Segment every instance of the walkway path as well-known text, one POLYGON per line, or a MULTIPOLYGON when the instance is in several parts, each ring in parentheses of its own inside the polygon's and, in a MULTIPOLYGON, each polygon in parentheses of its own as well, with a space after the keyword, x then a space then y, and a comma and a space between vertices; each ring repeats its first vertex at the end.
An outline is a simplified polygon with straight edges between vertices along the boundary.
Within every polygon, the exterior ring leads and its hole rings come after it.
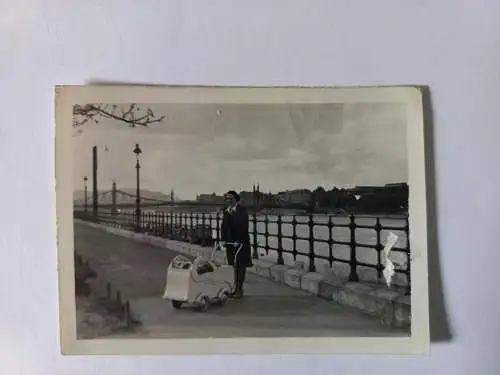
POLYGON ((107 281, 122 292, 122 298, 130 300, 132 311, 142 324, 140 328, 130 335, 135 337, 162 338, 245 337, 264 337, 279 336, 283 337, 340 336, 406 336, 407 333, 382 327, 377 321, 358 312, 283 285, 279 285, 253 274, 247 274, 246 295, 243 300, 231 300, 223 307, 213 307, 205 313, 199 313, 186 307, 179 310, 173 309, 168 301, 162 300, 166 279, 166 269, 170 261, 178 253, 143 243, 141 243, 75 222, 75 250, 87 260, 100 276, 92 282, 99 295, 105 295, 107 281))

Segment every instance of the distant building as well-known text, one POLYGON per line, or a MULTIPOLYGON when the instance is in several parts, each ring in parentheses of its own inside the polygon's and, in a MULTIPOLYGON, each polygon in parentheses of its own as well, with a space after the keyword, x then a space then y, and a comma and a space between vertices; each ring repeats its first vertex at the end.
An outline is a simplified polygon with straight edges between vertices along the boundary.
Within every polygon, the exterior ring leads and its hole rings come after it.
POLYGON ((202 203, 221 204, 225 203, 224 202, 224 198, 223 196, 219 196, 215 193, 211 193, 213 194, 201 194, 197 195, 196 201, 202 203))
POLYGON ((255 197, 255 193, 253 192, 243 191, 239 193, 241 203, 246 206, 250 206, 254 204, 255 197))
POLYGON ((404 191, 408 190, 408 184, 406 183, 391 183, 385 185, 385 188, 389 188, 390 189, 404 191))
POLYGON ((349 190, 356 196, 357 203, 356 206, 358 210, 365 212, 397 212, 408 208, 408 195, 409 191, 407 183, 392 183, 381 186, 358 186, 349 190))
POLYGON ((372 193, 379 191, 382 189, 384 189, 384 186, 356 186, 353 188, 349 189, 351 192, 355 194, 372 193))
POLYGON ((266 194, 264 193, 257 193, 259 194, 258 197, 260 204, 264 206, 266 205, 270 205, 276 203, 276 197, 270 192, 266 194))
POLYGON ((276 195, 276 198, 279 202, 299 204, 304 203, 304 204, 309 202, 311 198, 312 192, 306 189, 298 189, 289 191, 281 192, 276 195))

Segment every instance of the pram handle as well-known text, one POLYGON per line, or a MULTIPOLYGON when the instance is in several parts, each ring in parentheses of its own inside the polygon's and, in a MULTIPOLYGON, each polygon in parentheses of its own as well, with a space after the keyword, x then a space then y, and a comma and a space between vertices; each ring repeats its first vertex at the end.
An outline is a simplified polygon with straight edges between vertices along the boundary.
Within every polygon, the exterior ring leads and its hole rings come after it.
POLYGON ((223 245, 241 246, 242 244, 239 242, 232 242, 218 241, 220 242, 216 242, 216 243, 213 250, 211 255, 211 259, 214 260, 215 258, 215 254, 219 248, 220 250, 223 245))
POLYGON ((220 240, 219 245, 221 244, 228 245, 239 246, 240 244, 240 242, 229 242, 221 241, 220 240))

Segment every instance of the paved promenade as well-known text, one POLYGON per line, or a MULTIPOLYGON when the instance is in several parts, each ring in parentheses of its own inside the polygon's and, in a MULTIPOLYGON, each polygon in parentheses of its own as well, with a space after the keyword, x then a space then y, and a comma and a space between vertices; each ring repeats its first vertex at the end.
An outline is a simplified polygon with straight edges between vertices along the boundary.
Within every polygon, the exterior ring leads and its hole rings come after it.
POLYGON ((253 274, 248 273, 245 289, 246 297, 242 300, 231 300, 223 307, 214 306, 205 313, 199 313, 184 307, 180 310, 173 309, 169 302, 162 299, 166 280, 166 269, 170 261, 178 253, 166 249, 139 242, 79 223, 75 223, 75 250, 86 259, 97 272, 99 277, 91 283, 100 295, 105 295, 107 281, 111 282, 113 288, 121 290, 122 298, 130 300, 132 312, 142 323, 141 327, 130 335, 137 338, 172 338, 176 337, 191 338, 218 337, 269 337, 273 336, 290 337, 330 336, 339 337, 367 336, 407 336, 407 332, 389 329, 380 325, 376 319, 365 316, 354 310, 283 285, 279 285, 253 274))

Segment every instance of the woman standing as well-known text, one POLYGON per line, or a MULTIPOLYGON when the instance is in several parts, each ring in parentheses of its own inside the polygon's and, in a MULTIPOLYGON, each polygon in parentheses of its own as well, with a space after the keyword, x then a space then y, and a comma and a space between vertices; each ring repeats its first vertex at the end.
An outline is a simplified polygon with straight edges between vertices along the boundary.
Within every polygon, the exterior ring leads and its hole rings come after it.
POLYGON ((229 243, 238 243, 238 245, 234 244, 226 244, 226 252, 228 264, 234 267, 235 289, 232 295, 235 298, 243 298, 243 285, 245 281, 246 273, 246 268, 253 266, 251 255, 251 251, 249 231, 249 218, 247 209, 240 204, 240 197, 235 191, 231 190, 225 194, 225 199, 226 207, 223 213, 223 217, 221 227, 221 241, 229 243))

